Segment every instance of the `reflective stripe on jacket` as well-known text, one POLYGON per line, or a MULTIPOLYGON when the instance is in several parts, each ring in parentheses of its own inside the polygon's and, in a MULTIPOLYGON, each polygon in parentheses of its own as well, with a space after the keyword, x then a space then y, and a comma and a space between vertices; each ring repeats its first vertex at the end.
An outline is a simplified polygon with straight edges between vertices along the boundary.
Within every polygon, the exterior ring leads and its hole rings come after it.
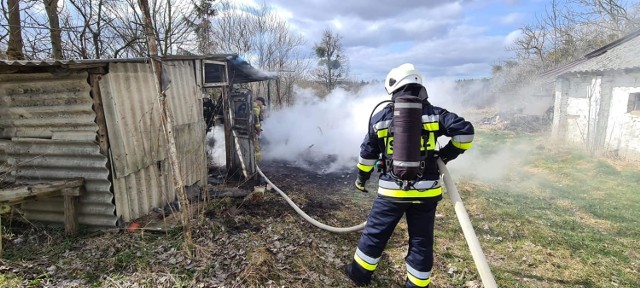
MULTIPOLYGON (((422 106, 422 127, 423 135, 421 143, 421 152, 426 154, 425 167, 420 179, 406 190, 402 190, 402 183, 394 180, 389 174, 382 174, 380 178, 378 194, 385 197, 402 198, 413 198, 434 197, 441 196, 442 190, 439 181, 440 175, 435 156, 437 138, 444 135, 452 138, 442 150, 454 155, 447 155, 447 159, 453 159, 471 147, 474 135, 474 129, 472 124, 456 114, 439 107, 427 103, 422 106)), ((367 180, 373 170, 374 163, 385 153, 384 148, 388 149, 387 154, 392 154, 392 149, 387 148, 394 142, 389 129, 392 125, 392 118, 393 112, 391 106, 387 106, 372 117, 371 124, 362 144, 357 166, 360 174, 364 174, 367 180)))

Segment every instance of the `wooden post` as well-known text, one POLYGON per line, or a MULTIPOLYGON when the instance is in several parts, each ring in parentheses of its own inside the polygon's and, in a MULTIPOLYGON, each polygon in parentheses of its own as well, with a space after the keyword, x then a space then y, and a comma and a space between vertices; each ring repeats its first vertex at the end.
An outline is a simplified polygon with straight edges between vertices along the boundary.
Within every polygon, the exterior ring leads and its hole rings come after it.
POLYGON ((192 241, 190 225, 190 211, 188 199, 184 187, 184 183, 178 159, 173 128, 173 122, 167 101, 163 85, 163 77, 162 64, 159 59, 158 52, 158 42, 153 27, 148 0, 139 0, 139 4, 144 16, 144 27, 153 71, 156 77, 156 88, 161 103, 162 111, 162 122, 166 137, 168 141, 169 159, 172 169, 175 187, 177 192, 180 205, 180 213, 187 250, 187 254, 191 257, 191 251, 192 241))
POLYGON ((65 233, 68 235, 76 235, 78 230, 78 207, 79 197, 84 191, 84 185, 76 188, 71 188, 63 189, 61 192, 64 198, 64 203, 65 233))
POLYGON ((77 210, 78 202, 78 197, 72 196, 64 196, 64 201, 65 233, 68 235, 76 235, 78 228, 78 208, 77 210))
POLYGON ((225 145, 226 169, 227 173, 226 178, 228 178, 232 175, 230 173, 235 166, 234 164, 235 158, 234 148, 232 132, 232 123, 233 119, 231 116, 231 107, 232 103, 230 100, 229 89, 231 89, 231 83, 223 88, 222 92, 223 102, 223 115, 225 119, 224 121, 225 139, 225 145))

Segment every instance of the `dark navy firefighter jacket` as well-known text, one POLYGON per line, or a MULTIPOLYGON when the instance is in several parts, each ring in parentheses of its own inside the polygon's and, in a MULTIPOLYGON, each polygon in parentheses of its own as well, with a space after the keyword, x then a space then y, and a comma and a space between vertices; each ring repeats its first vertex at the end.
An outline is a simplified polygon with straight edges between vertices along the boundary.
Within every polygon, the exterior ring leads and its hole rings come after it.
MULTIPOLYGON (((400 198, 404 200, 416 200, 416 198, 435 197, 441 197, 442 191, 439 169, 436 162, 438 156, 445 162, 452 160, 465 151, 471 148, 474 135, 474 129, 472 124, 456 114, 439 107, 432 105, 425 100, 422 111, 422 137, 421 153, 424 164, 424 170, 421 177, 407 189, 402 189, 402 183, 395 180, 389 173, 390 167, 385 167, 386 172, 380 174, 378 193, 380 197, 400 198), (436 140, 443 135, 452 138, 440 151, 436 150, 436 140)), ((358 176, 361 181, 365 181, 369 179, 376 162, 384 157, 384 148, 389 149, 388 153, 392 153, 392 149, 387 148, 393 143, 389 130, 393 113, 392 109, 389 105, 373 116, 369 130, 361 146, 360 156, 358 160, 358 176), (384 145, 389 142, 389 146, 384 145)))

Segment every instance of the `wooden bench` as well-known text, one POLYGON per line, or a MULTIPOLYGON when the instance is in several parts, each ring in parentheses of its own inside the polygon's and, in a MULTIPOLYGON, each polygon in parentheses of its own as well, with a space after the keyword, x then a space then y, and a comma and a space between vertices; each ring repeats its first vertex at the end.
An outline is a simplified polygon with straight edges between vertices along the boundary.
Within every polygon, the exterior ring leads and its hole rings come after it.
MULTIPOLYGON (((6 210, 10 206, 34 200, 44 199, 49 197, 60 196, 64 196, 64 213, 65 233, 68 235, 76 235, 78 228, 78 198, 84 191, 84 178, 76 178, 74 179, 29 185, 24 185, 0 190, 0 211, 6 210)), ((0 221, 0 258, 2 255, 2 226, 0 221)))

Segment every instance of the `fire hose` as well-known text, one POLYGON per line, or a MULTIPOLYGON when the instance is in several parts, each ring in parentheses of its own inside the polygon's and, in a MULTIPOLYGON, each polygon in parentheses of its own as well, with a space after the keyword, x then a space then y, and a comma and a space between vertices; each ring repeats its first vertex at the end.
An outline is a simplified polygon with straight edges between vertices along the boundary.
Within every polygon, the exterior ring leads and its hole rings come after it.
POLYGON ((314 219, 307 214, 298 207, 285 193, 271 182, 261 170, 257 165, 256 167, 257 171, 274 190, 278 192, 295 211, 306 220, 317 227, 330 232, 339 233, 344 233, 355 232, 363 229, 367 221, 355 226, 342 228, 343 227, 335 227, 324 224, 314 219))
MULTIPOLYGON (((475 264, 484 287, 489 288, 497 287, 495 280, 486 259, 472 225, 468 214, 463 204, 462 200, 446 166, 442 160, 438 159, 438 165, 440 170, 443 175, 443 179, 458 219, 475 264)), ((261 170, 260 168, 256 166, 257 171, 274 190, 278 192, 297 213, 312 224, 324 230, 337 233, 344 233, 355 232, 363 229, 367 221, 355 226, 342 228, 330 226, 319 222, 311 217, 303 211, 280 189, 271 182, 261 170)))
POLYGON ((484 287, 487 288, 491 288, 498 287, 493 276, 472 225, 468 214, 463 204, 462 200, 445 164, 440 158, 437 162, 440 170, 443 175, 443 179, 458 219, 473 259, 484 287))

